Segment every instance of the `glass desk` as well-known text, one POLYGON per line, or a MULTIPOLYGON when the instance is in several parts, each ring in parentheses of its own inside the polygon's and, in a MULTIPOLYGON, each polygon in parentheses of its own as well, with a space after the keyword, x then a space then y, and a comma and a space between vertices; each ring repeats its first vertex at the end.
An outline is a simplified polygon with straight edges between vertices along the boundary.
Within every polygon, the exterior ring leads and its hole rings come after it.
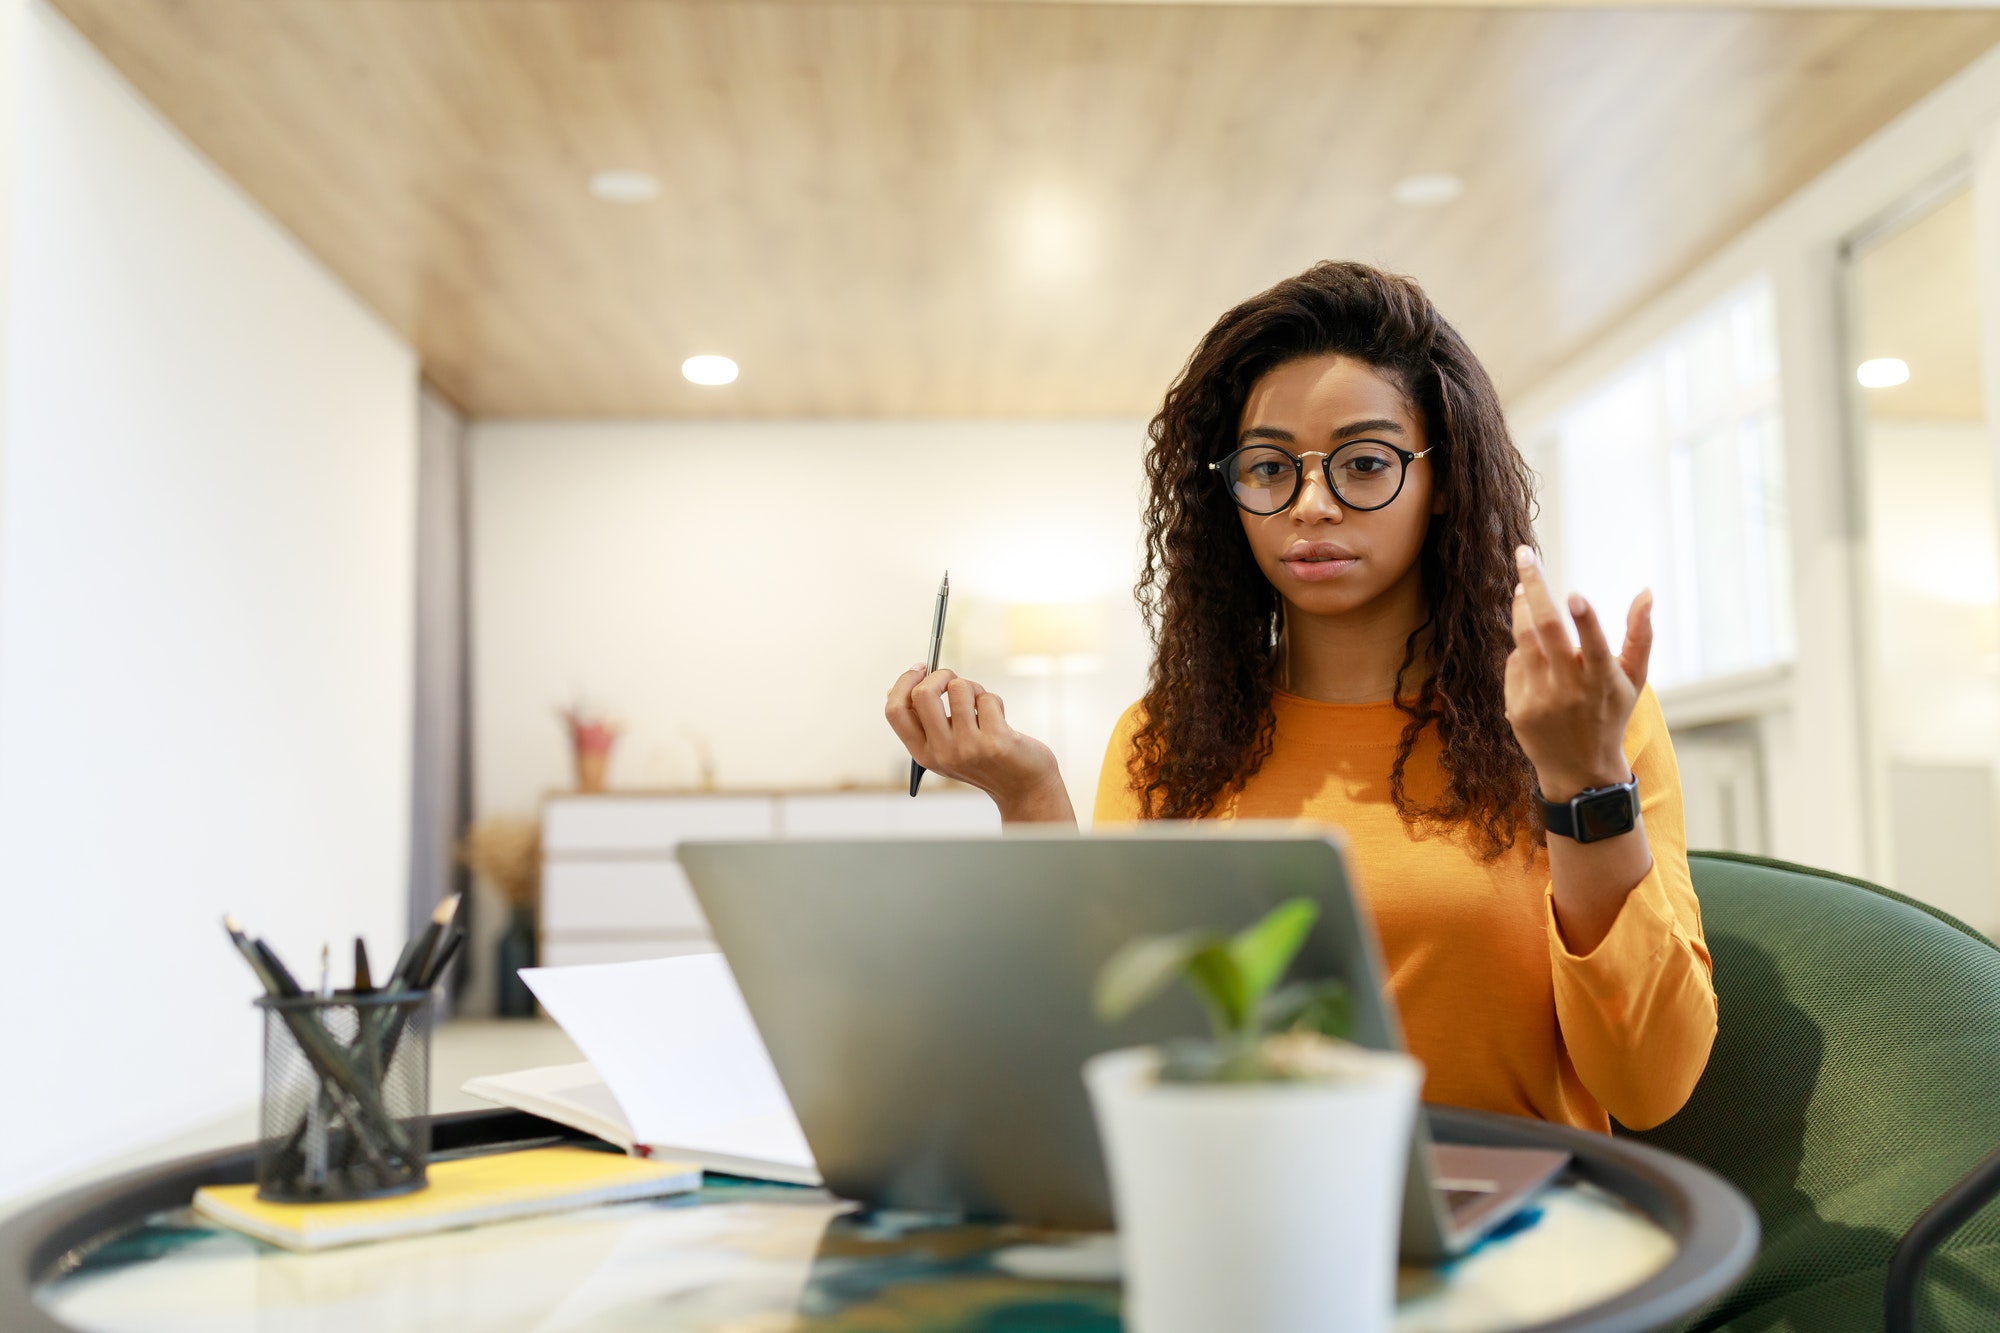
MULTIPOLYGON (((54 1201, 0 1229, 0 1325, 12 1330, 161 1333, 453 1330, 484 1333, 744 1333, 1104 1331, 1120 1328, 1115 1238, 860 1211, 819 1191, 712 1178, 699 1193, 307 1255, 289 1253, 209 1225, 184 1207, 192 1188, 235 1160, 219 1153, 95 1187, 99 1197, 54 1201)), ((1756 1249, 1756 1221, 1739 1195, 1699 1168, 1644 1147, 1587 1135, 1592 1153, 1503 1233, 1445 1268, 1402 1272, 1396 1326, 1401 1333, 1496 1333, 1500 1330, 1645 1330, 1681 1317, 1733 1286, 1756 1249)), ((1567 1142, 1572 1130, 1434 1109, 1439 1136, 1460 1141, 1567 1142)), ((549 1130, 549 1124, 507 1112, 440 1120, 439 1138, 469 1146, 549 1130)))

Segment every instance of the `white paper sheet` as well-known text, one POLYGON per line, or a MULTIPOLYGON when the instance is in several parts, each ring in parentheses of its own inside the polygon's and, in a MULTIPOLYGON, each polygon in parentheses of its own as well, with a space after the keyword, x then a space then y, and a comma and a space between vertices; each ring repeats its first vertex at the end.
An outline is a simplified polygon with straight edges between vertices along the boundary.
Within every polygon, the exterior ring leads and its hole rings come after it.
POLYGON ((703 954, 626 963, 526 969, 519 973, 548 1012, 593 1065, 623 1108, 635 1140, 646 1145, 718 1152, 804 1168, 814 1165, 811 1152, 728 966, 721 954, 703 954))

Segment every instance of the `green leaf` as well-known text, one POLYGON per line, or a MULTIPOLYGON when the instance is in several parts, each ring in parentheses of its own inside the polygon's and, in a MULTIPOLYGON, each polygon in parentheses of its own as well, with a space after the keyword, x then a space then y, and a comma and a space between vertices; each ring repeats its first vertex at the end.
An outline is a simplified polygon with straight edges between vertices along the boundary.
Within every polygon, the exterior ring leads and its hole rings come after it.
POLYGON ((1258 1009, 1264 997, 1283 976, 1304 943, 1320 912, 1316 902, 1301 896, 1281 904, 1258 921, 1235 936, 1228 946, 1242 984, 1242 1009, 1246 1016, 1258 1009))
POLYGON ((1100 1020, 1109 1023, 1121 1020, 1186 973, 1192 959, 1204 950, 1219 946, 1219 937, 1208 931, 1190 931, 1177 934, 1138 938, 1121 947, 1100 969, 1094 993, 1094 1006, 1100 1020))
POLYGON ((1156 996, 1176 979, 1184 976, 1208 1012, 1215 1035, 1252 1041, 1262 1033, 1304 1023, 1346 1025, 1346 992, 1336 983, 1319 983, 1305 990, 1285 989, 1286 1001, 1274 1008, 1270 993, 1292 963, 1318 917, 1318 904, 1303 896, 1285 902, 1230 940, 1205 930, 1136 939, 1119 950, 1099 972, 1093 1001, 1100 1020, 1115 1023, 1156 996))
POLYGON ((1238 961, 1230 944, 1216 937, 1187 960, 1187 975, 1197 994, 1209 1010, 1211 1020, 1217 1034, 1244 1033, 1252 1026, 1255 1008, 1238 961))
POLYGON ((1260 1006, 1259 1019, 1265 1031, 1276 1032, 1304 1029, 1342 1040, 1351 1039, 1353 1022, 1351 994, 1343 983, 1334 979, 1292 982, 1266 997, 1260 1006))

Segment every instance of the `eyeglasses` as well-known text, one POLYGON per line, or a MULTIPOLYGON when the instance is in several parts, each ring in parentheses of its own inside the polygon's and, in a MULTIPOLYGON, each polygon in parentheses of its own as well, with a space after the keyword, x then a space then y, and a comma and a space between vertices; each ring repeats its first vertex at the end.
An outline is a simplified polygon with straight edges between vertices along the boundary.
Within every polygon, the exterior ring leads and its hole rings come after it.
POLYGON ((1344 507, 1363 512, 1382 509, 1398 498, 1410 463, 1432 451, 1412 452, 1379 440, 1363 439, 1347 442, 1330 453, 1311 450, 1302 456, 1268 443, 1246 446, 1207 466, 1220 475, 1236 504, 1249 513, 1266 517, 1288 510, 1303 490, 1305 459, 1317 457, 1329 489, 1344 507))

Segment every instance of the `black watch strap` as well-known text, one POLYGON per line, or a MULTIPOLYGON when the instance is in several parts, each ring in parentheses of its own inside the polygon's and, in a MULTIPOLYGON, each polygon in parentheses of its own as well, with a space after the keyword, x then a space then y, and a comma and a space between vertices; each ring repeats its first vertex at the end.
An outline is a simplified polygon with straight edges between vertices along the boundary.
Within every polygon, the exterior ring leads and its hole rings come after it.
POLYGON ((1548 833, 1583 843, 1598 841, 1621 835, 1637 826, 1640 818, 1638 788, 1636 777, 1624 783, 1584 790, 1567 802, 1551 802, 1536 789, 1548 833))

